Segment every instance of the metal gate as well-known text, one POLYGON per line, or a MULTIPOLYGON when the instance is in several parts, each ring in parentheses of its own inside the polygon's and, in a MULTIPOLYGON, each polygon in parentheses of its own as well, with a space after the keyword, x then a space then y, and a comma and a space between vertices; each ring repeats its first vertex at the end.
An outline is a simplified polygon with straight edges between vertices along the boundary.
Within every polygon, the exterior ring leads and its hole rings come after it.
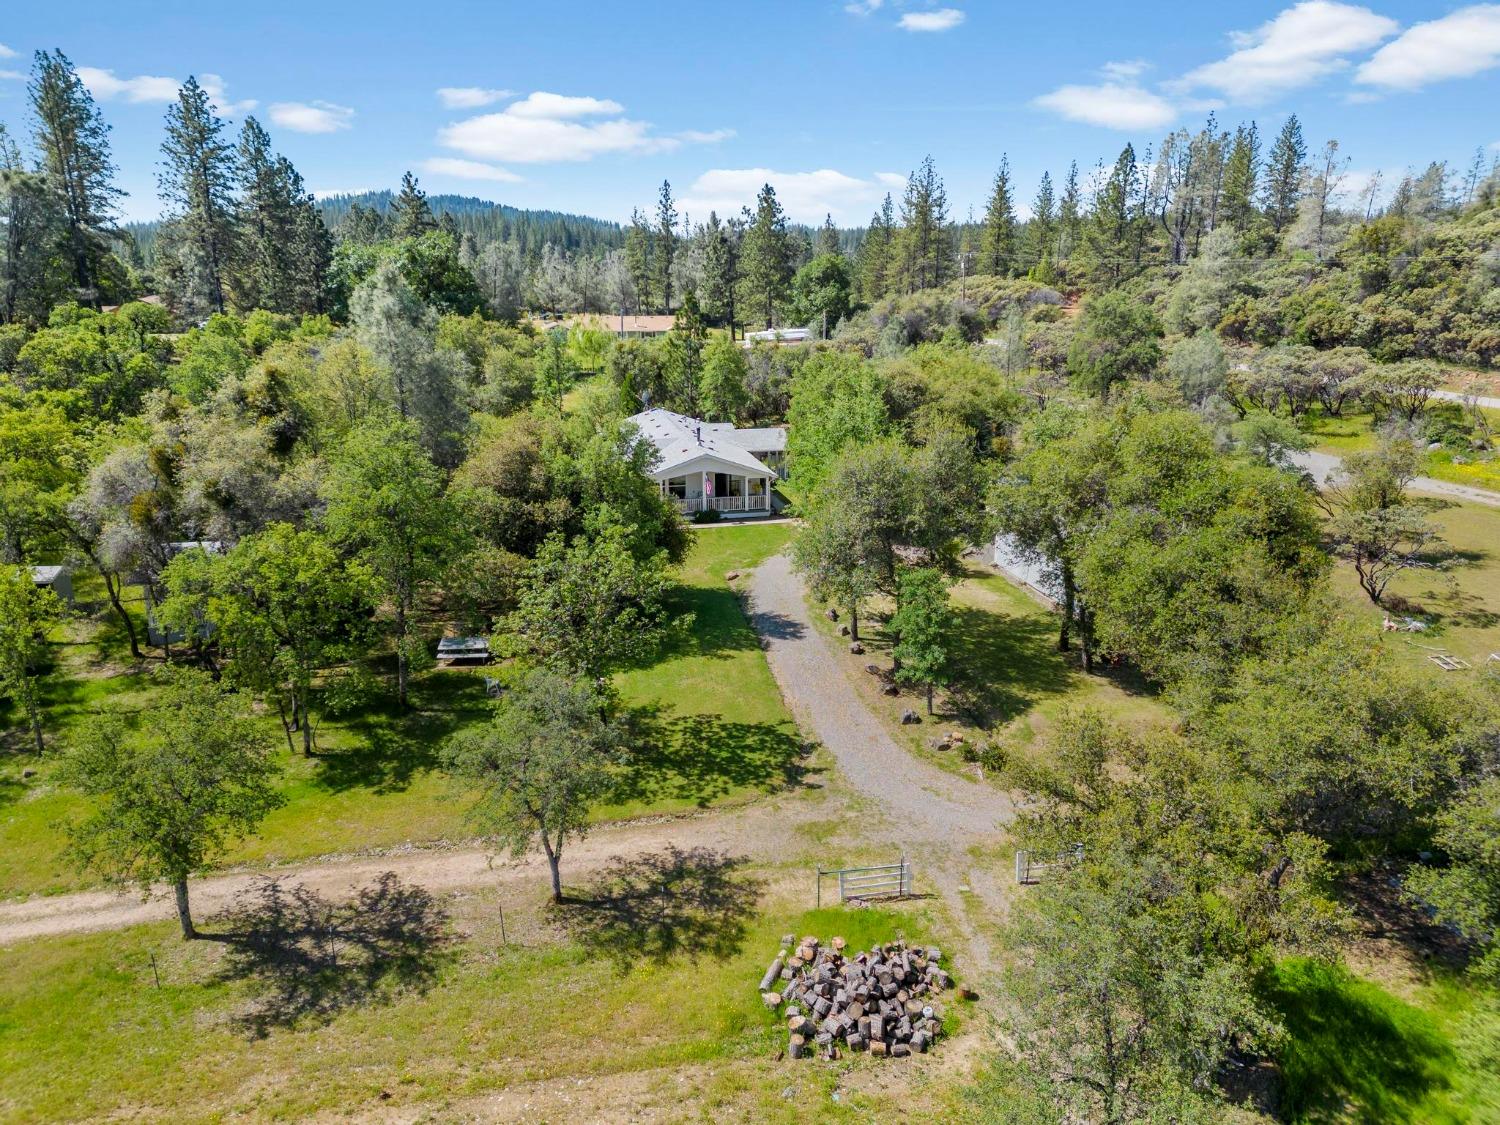
POLYGON ((823 877, 837 877, 840 902, 875 898, 904 897, 912 895, 913 879, 911 867, 903 853, 898 863, 861 867, 827 869, 819 865, 817 869, 817 903, 821 907, 821 889, 823 877))
POLYGON ((1038 855, 1023 849, 1017 850, 1015 858, 1015 873, 1017 882, 1023 884, 1037 884, 1043 875, 1049 870, 1081 861, 1084 853, 1083 845, 1079 843, 1064 851, 1053 855, 1038 855))

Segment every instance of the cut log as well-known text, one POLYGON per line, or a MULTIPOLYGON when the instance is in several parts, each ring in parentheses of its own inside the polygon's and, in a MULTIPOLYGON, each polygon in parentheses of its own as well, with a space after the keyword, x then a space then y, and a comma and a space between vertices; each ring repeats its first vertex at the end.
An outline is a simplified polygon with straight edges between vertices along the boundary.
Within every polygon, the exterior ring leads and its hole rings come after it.
POLYGON ((876 1039, 872 1039, 869 1043, 869 1049, 871 1054, 875 1056, 886 1056, 888 1052, 887 1044, 880 1040, 876 1039))
POLYGON ((805 1016, 797 1015, 788 1019, 787 1024, 789 1032, 795 1035, 801 1035, 805 1037, 810 1029, 811 1025, 809 1020, 805 1016))
POLYGON ((778 956, 772 963, 761 980, 760 989, 762 993, 768 992, 775 980, 779 978, 784 967, 784 960, 778 956))
POLYGON ((768 1009, 774 1010, 780 1006, 782 1002, 782 997, 779 992, 771 991, 762 992, 762 1000, 768 1009))
POLYGON ((892 1045, 890 1049, 890 1056, 897 1058, 908 1057, 911 1053, 911 1047, 906 1043, 899 1042, 892 1045))
POLYGON ((926 1053, 930 1040, 926 1032, 922 1031, 918 1031, 913 1034, 911 1041, 912 1050, 922 1053, 926 1053))
POLYGON ((789 1037, 788 1056, 794 1059, 799 1059, 805 1057, 807 1053, 806 1040, 804 1036, 798 1034, 794 1034, 789 1037))

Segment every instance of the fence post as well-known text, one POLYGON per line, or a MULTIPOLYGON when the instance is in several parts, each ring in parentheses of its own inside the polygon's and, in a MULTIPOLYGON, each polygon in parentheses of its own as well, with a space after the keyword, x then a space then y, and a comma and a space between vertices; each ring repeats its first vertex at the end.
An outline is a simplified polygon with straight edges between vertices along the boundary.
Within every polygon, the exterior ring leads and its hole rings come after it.
POLYGON ((819 864, 816 869, 817 873, 816 880, 817 887, 816 892, 816 904, 817 908, 821 909, 821 882, 823 871, 821 864, 819 864))

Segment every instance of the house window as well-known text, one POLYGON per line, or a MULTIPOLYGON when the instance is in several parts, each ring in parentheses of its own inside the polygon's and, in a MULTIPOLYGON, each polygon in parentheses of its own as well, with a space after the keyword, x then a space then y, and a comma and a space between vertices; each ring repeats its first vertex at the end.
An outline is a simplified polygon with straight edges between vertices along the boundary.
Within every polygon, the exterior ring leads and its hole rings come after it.
POLYGON ((676 499, 685 499, 687 496, 687 482, 685 477, 670 478, 666 483, 667 494, 676 499))

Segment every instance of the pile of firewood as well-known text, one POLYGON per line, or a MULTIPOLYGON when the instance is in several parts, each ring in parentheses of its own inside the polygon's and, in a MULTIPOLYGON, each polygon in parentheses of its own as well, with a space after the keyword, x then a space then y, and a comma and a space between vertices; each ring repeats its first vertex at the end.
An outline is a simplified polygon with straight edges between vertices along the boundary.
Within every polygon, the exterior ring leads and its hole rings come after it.
POLYGON ((936 996, 951 985, 950 977, 940 966, 941 950, 895 942, 846 957, 844 939, 836 936, 828 946, 821 946, 816 937, 803 937, 793 953, 793 936, 786 936, 780 954, 769 967, 759 986, 763 1001, 773 1012, 784 1006, 789 1038, 788 1055, 798 1059, 816 1052, 826 1059, 838 1059, 841 1047, 851 1051, 868 1050, 876 1056, 901 1057, 928 1050, 942 1030, 942 1009, 936 996))

